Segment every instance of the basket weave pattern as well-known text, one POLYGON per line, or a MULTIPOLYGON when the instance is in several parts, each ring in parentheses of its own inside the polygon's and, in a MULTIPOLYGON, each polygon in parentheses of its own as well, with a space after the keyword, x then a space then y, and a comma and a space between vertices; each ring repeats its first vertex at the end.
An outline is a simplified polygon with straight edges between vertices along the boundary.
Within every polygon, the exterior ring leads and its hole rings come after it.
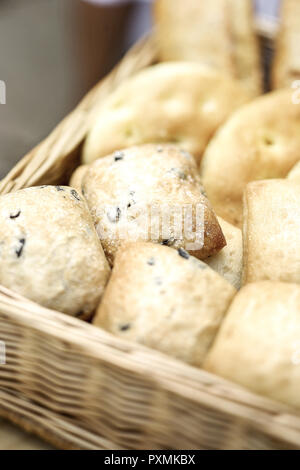
MULTIPOLYGON (((79 320, 44 308, 0 286, 0 340, 6 343, 7 363, 0 366, 0 414, 58 447, 68 449, 281 449, 300 448, 300 417, 286 407, 255 395, 231 383, 139 345, 126 342, 79 320)), ((76 167, 81 146, 94 113, 102 99, 122 81, 146 66, 155 62, 156 54, 155 45, 151 38, 141 42, 131 50, 117 68, 88 94, 73 112, 40 144, 21 160, 0 184, 0 194, 38 184, 65 183, 70 172, 76 167)))

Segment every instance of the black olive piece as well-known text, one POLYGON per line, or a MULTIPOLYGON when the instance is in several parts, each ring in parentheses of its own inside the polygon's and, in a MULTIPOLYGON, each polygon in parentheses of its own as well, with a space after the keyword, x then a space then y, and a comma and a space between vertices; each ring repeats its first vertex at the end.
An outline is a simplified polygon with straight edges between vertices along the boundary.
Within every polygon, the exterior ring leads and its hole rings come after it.
POLYGON ((187 175, 179 169, 177 168, 171 168, 170 172, 175 174, 177 175, 179 179, 184 180, 188 179, 187 178, 187 175))
POLYGON ((115 152, 114 156, 114 160, 117 161, 123 160, 124 156, 125 156, 124 152, 118 151, 116 152, 115 152))
POLYGON ((171 239, 164 239, 161 243, 162 245, 167 246, 172 246, 174 244, 175 240, 174 238, 169 238, 171 239))
POLYGON ((76 190, 72 189, 71 192, 71 194, 76 200, 81 201, 81 200, 76 190))
POLYGON ((125 325, 121 325, 119 329, 121 330, 119 331, 126 331, 130 329, 131 325, 129 324, 123 324, 125 325))
POLYGON ((19 211, 15 214, 11 214, 10 217, 10 219, 15 219, 19 217, 21 213, 21 211, 19 211))
POLYGON ((136 202, 137 201, 133 200, 132 201, 128 203, 127 208, 129 208, 136 204, 136 202))
POLYGON ((118 206, 115 210, 115 214, 107 213, 107 216, 110 221, 110 222, 115 223, 116 223, 120 220, 121 214, 121 210, 118 206))
POLYGON ((15 251, 18 258, 22 255, 23 249, 25 245, 26 241, 23 237, 22 239, 19 239, 20 247, 15 251))
POLYGON ((179 248, 178 253, 181 257, 185 259, 189 259, 190 256, 188 252, 186 252, 183 248, 179 248))
POLYGON ((60 186, 56 186, 57 191, 65 191, 63 190, 65 189, 60 186))

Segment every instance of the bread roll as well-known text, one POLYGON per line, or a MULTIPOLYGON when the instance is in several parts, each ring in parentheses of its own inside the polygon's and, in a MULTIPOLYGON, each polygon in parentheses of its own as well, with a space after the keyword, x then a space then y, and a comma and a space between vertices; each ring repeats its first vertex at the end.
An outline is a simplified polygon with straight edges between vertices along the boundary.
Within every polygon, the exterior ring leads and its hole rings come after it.
POLYGON ((215 215, 207 199, 203 193, 195 161, 191 155, 175 146, 150 144, 142 146, 132 147, 98 160, 91 164, 83 179, 82 187, 107 257, 112 264, 118 248, 127 241, 153 241, 177 248, 182 247, 199 258, 203 259, 217 252, 227 244, 215 215))
POLYGON ((111 278, 102 301, 94 318, 94 325, 101 327, 122 338, 137 342, 173 356, 195 366, 200 366, 215 335, 231 300, 235 294, 235 289, 220 276, 202 262, 190 256, 183 250, 175 251, 168 247, 150 243, 136 243, 119 250, 111 278))
POLYGON ((242 203, 244 189, 249 181, 271 178, 285 178, 300 156, 300 107, 292 103, 292 90, 280 90, 266 95, 253 101, 236 112, 232 116, 219 131, 207 148, 200 168, 202 181, 208 196, 217 214, 234 225, 242 227, 242 203))
POLYGON ((0 197, 0 283, 6 287, 46 307, 85 319, 94 311, 98 304, 111 271, 105 257, 86 204, 73 188, 60 186, 42 186, 17 191, 0 197))
POLYGON ((190 0, 156 0, 154 12, 156 27, 156 36, 160 59, 164 61, 193 61, 206 64, 220 70, 233 78, 238 79, 251 95, 256 96, 262 92, 262 78, 259 49, 254 27, 253 9, 251 0, 212 0, 208 1, 190 0))
POLYGON ((237 289, 240 289, 241 285, 243 255, 242 230, 228 223, 218 216, 218 220, 226 240, 227 245, 218 253, 206 259, 205 261, 209 266, 223 277, 237 289))
POLYGON ((70 180, 69 185, 74 188, 80 193, 82 193, 82 180, 85 173, 87 171, 88 165, 80 165, 80 166, 76 168, 76 169, 71 176, 70 180))
POLYGON ((299 184, 286 180, 269 180, 265 181, 253 182, 246 187, 244 202, 244 261, 243 282, 246 283, 264 280, 281 281, 293 283, 300 283, 300 188, 299 184))
POLYGON ((282 0, 281 15, 281 26, 275 46, 275 57, 273 67, 273 88, 278 88, 291 87, 295 80, 300 80, 300 56, 299 52, 300 36, 300 4, 299 0, 282 0))
POLYGON ((204 364, 205 369, 248 388, 252 391, 300 409, 300 396, 299 392, 300 376, 300 285, 264 281, 257 283, 250 284, 242 288, 233 301, 228 311, 204 364))
POLYGON ((122 148, 148 143, 166 142, 180 144, 181 147, 190 152, 200 161, 204 150, 209 140, 217 129, 227 118, 232 112, 249 99, 247 93, 234 81, 208 68, 194 63, 169 63, 156 65, 146 69, 126 81, 102 103, 95 117, 95 121, 86 140, 83 151, 83 162, 88 163, 122 148))

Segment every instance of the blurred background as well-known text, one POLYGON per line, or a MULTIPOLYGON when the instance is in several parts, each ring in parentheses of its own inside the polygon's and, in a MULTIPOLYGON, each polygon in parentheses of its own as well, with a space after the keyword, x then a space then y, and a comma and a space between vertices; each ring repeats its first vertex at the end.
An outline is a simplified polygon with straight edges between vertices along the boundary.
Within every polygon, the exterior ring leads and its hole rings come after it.
POLYGON ((86 2, 79 0, 0 0, 0 79, 6 83, 6 105, 0 105, 0 179, 4 176, 21 157, 49 133, 56 124, 72 109, 91 86, 110 70, 134 41, 151 26, 150 3, 143 1, 134 6, 129 2, 117 2, 111 7, 104 1, 101 7, 93 2, 86 2))

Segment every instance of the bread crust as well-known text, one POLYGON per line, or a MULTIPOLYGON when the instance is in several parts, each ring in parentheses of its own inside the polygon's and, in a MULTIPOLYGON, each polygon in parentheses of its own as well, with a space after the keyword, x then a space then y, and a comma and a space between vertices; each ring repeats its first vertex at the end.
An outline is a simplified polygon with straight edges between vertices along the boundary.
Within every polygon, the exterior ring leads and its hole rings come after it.
POLYGON ((209 140, 218 128, 234 110, 249 100, 249 96, 237 82, 205 66, 194 63, 167 63, 155 65, 146 69, 127 80, 114 92, 107 99, 96 112, 92 126, 83 148, 83 163, 89 163, 101 157, 108 155, 117 150, 147 143, 175 143, 191 153, 199 163, 204 150, 209 140))
POLYGON ((74 188, 80 193, 82 193, 82 183, 83 177, 86 171, 87 171, 88 165, 80 165, 80 166, 76 168, 76 169, 72 174, 68 185, 74 188))
POLYGON ((272 77, 272 84, 274 89, 287 87, 291 87, 294 81, 300 79, 300 56, 299 52, 300 34, 300 2, 297 0, 282 0, 281 5, 281 23, 280 30, 278 34, 275 46, 275 56, 273 64, 272 77))
POLYGON ((117 249, 128 241, 153 241, 166 244, 177 249, 182 247, 198 258, 203 259, 216 253, 227 244, 217 219, 204 193, 194 158, 186 152, 175 146, 149 144, 129 148, 100 159, 90 165, 83 179, 82 187, 106 254, 112 265, 117 249), (189 221, 192 233, 187 229, 189 221), (163 230, 162 220, 166 221, 163 230))
POLYGON ((288 174, 287 178, 292 181, 299 183, 300 183, 300 160, 292 169, 288 174))
POLYGON ((218 217, 218 220, 225 238, 227 245, 218 253, 210 257, 205 260, 206 264, 216 271, 237 289, 240 289, 241 285, 243 262, 243 250, 242 231, 238 228, 218 217))
POLYGON ((245 191, 244 202, 245 207, 243 236, 244 242, 244 261, 243 284, 263 280, 280 281, 294 283, 300 283, 300 188, 299 184, 286 180, 267 180, 265 181, 253 182, 248 185, 245 191))
POLYGON ((218 132, 206 149, 200 169, 201 178, 209 199, 217 214, 234 225, 242 227, 242 203, 244 190, 248 182, 270 178, 285 178, 291 169, 300 158, 300 107, 292 103, 292 90, 280 90, 263 96, 244 106, 233 114, 218 132))
POLYGON ((121 338, 137 342, 175 357, 195 366, 201 366, 202 362, 219 327, 228 306, 236 292, 232 286, 204 263, 179 251, 175 251, 168 247, 150 243, 130 244, 118 251, 111 279, 93 321, 94 325, 104 328, 121 338))
POLYGON ((295 284, 264 281, 257 283, 249 284, 241 289, 234 299, 229 309, 213 344, 205 360, 203 367, 207 370, 239 384, 253 391, 296 408, 300 408, 300 398, 299 389, 300 373, 299 362, 300 356, 300 319, 299 315, 300 307, 300 286, 295 284))

